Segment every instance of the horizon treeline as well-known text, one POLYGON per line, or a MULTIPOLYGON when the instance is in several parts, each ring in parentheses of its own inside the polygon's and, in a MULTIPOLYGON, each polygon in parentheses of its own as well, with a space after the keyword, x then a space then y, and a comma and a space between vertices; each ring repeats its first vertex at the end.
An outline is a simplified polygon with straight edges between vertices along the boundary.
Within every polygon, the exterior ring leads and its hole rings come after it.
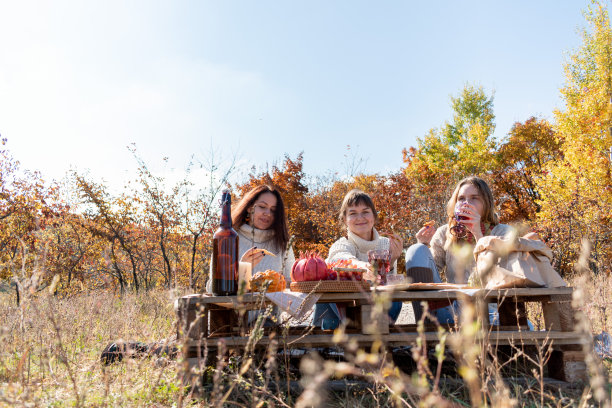
POLYGON ((293 158, 286 156, 284 162, 265 171, 252 170, 243 182, 231 186, 228 181, 235 169, 231 165, 224 169, 212 161, 207 167, 208 180, 195 184, 190 177, 191 164, 184 179, 170 186, 167 180, 152 173, 132 147, 139 168, 133 180, 129 180, 123 193, 111 194, 107 186, 75 171, 62 184, 44 182, 41 174, 22 170, 6 146, 0 150, 0 280, 16 282, 20 290, 36 291, 46 287, 54 293, 67 295, 89 290, 143 290, 159 287, 187 287, 202 290, 209 267, 212 235, 218 224, 218 197, 221 189, 230 186, 235 200, 256 184, 267 183, 278 187, 284 198, 295 251, 319 251, 324 257, 332 243, 345 233, 336 216, 343 197, 351 188, 361 188, 372 196, 379 212, 378 230, 403 235, 405 247, 415 242, 414 235, 427 220, 435 220, 438 226, 447 222, 446 203, 457 180, 475 174, 487 180, 494 190, 496 206, 502 222, 516 224, 521 231, 536 230, 554 251, 554 266, 565 276, 571 274, 582 245, 590 245, 589 265, 595 274, 612 272, 612 33, 607 7, 596 1, 585 10, 586 27, 582 33, 583 44, 571 53, 564 67, 567 81, 560 91, 565 107, 553 112, 553 122, 533 116, 513 125, 503 140, 493 138, 495 127, 494 100, 482 87, 468 84, 450 99, 454 117, 417 140, 417 146, 403 150, 404 166, 389 175, 367 174, 352 162, 347 165, 355 172, 342 181, 333 176, 310 178, 303 171, 301 154, 293 158))

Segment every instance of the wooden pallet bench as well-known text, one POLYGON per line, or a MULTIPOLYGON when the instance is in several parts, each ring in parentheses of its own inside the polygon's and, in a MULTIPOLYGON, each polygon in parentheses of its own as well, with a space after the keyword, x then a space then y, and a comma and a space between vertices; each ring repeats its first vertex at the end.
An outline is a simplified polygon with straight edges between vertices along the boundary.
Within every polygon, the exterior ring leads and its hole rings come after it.
MULTIPOLYGON (((571 307, 572 288, 513 288, 494 290, 479 289, 469 296, 464 292, 451 290, 432 290, 381 292, 376 291, 345 293, 323 293, 317 303, 344 303, 347 307, 347 316, 350 322, 346 329, 344 340, 354 342, 363 347, 369 347, 376 341, 381 341, 390 348, 413 345, 419 336, 416 325, 389 325, 387 320, 379 315, 372 319, 376 295, 388 296, 388 300, 405 302, 420 301, 472 301, 482 311, 481 316, 488 316, 488 303, 498 303, 499 325, 489 325, 488 318, 480 322, 488 344, 496 346, 541 346, 545 343, 552 343, 554 350, 548 362, 549 376, 559 380, 573 382, 586 379, 586 368, 582 352, 584 339, 574 331, 574 319, 571 307), (541 303, 546 331, 529 331, 525 308, 527 302, 541 303)), ((249 327, 246 323, 246 311, 259 309, 272 303, 256 292, 239 296, 190 295, 180 298, 175 305, 179 320, 178 337, 187 344, 186 356, 191 365, 197 365, 197 359, 204 354, 204 350, 215 350, 221 340, 228 349, 243 350, 249 341, 249 327)), ((333 331, 325 331, 314 327, 297 326, 289 328, 282 336, 277 333, 274 337, 280 347, 297 348, 334 347, 343 345, 335 343, 333 331)), ((429 325, 423 334, 426 341, 434 343, 438 341, 437 326, 429 325)), ((257 343, 257 347, 267 347, 271 337, 264 335, 257 343)), ((456 326, 447 327, 451 336, 457 335, 456 326)), ((267 328, 266 334, 275 330, 267 328)))

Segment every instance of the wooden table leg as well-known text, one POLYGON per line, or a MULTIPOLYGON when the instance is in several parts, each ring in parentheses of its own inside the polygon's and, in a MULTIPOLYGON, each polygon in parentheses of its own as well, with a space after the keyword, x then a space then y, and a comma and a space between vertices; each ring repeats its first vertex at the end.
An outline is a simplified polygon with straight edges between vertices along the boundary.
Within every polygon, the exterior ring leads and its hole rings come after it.
MULTIPOLYGON (((556 379, 570 382, 585 381, 589 378, 581 344, 569 345, 556 346, 547 363, 549 376, 556 379)), ((552 299, 549 301, 543 301, 542 306, 546 329, 566 332, 570 331, 574 331, 574 313, 570 301, 566 300, 562 301, 556 301, 552 299)))
POLYGON ((526 308, 524 302, 518 302, 514 299, 506 298, 498 305, 499 323, 500 326, 509 326, 513 327, 524 326, 528 326, 527 321, 526 308))
POLYGON ((382 314, 376 313, 374 305, 361 305, 360 317, 361 325, 361 329, 363 334, 389 334, 389 319, 387 314, 385 313, 382 314))
POLYGON ((248 313, 241 314, 237 310, 220 307, 211 307, 208 311, 208 318, 209 324, 208 333, 211 335, 238 335, 240 336, 245 335, 246 323, 248 313))

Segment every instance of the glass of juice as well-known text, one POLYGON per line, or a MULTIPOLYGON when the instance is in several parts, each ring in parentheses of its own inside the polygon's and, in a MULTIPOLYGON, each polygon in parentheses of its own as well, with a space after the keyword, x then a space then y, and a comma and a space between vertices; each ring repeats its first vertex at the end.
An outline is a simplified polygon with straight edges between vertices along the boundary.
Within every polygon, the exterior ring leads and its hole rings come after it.
POLYGON ((390 269, 390 255, 389 250, 381 249, 368 251, 368 260, 371 265, 373 269, 373 273, 377 276, 380 285, 385 285, 387 282, 387 275, 390 269))
POLYGON ((456 203, 454 210, 454 216, 456 224, 450 228, 450 232, 454 235, 459 238, 463 238, 467 235, 468 229, 461 221, 467 218, 461 215, 461 208, 465 203, 460 201, 456 203))

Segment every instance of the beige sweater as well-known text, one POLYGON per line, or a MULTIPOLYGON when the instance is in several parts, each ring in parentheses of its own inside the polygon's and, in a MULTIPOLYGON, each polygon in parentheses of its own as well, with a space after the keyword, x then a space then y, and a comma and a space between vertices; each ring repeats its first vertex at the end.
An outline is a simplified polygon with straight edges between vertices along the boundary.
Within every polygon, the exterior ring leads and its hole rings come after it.
MULTIPOLYGON (((444 271, 447 283, 466 283, 475 266, 475 261, 471 251, 467 252, 466 257, 467 262, 462 261, 463 257, 457 256, 457 249, 446 245, 448 224, 438 227, 431 240, 430 245, 430 249, 439 273, 444 271)), ((504 237, 514 229, 510 226, 505 224, 498 224, 492 230, 490 235, 495 236, 504 237)))
MULTIPOLYGON (((347 237, 343 237, 337 240, 331 247, 326 262, 328 263, 343 259, 350 259, 356 264, 363 268, 368 268, 370 264, 368 262, 368 251, 376 249, 389 249, 389 238, 380 236, 376 229, 373 229, 373 240, 369 241, 363 239, 347 230, 347 237)), ((396 263, 393 264, 389 274, 396 274, 396 263)))

